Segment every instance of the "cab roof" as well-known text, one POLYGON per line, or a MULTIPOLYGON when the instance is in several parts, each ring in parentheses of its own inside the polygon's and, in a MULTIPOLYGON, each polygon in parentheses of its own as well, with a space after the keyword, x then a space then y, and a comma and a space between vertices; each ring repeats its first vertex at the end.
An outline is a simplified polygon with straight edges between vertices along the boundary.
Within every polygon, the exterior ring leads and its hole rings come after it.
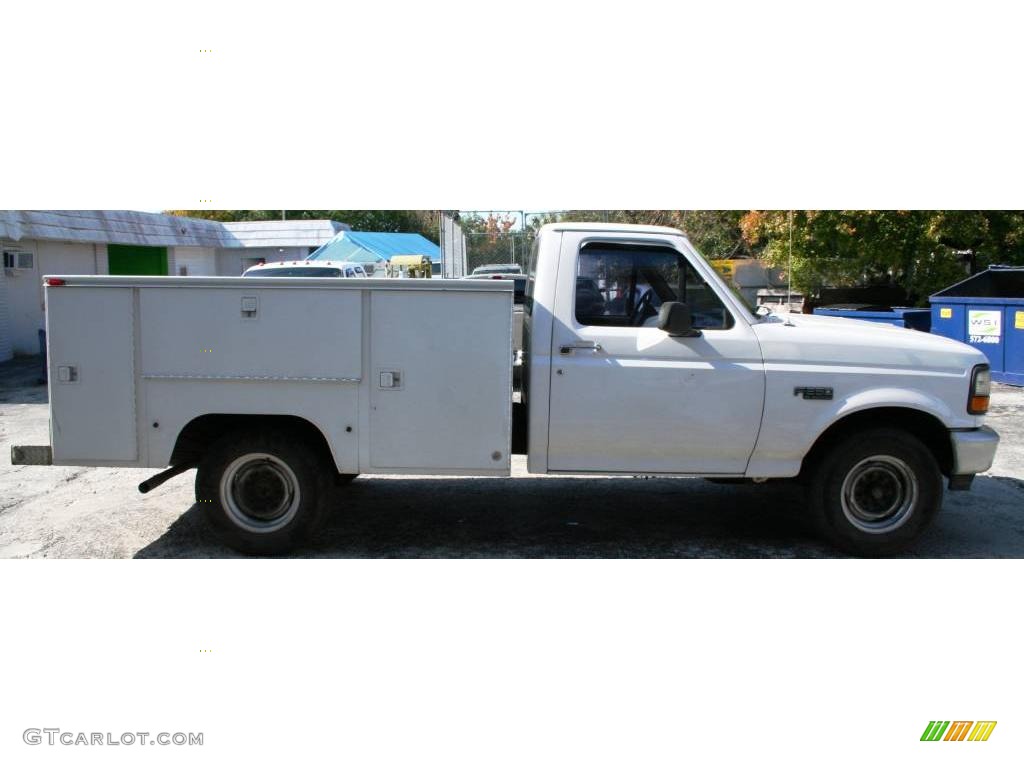
POLYGON ((683 236, 683 232, 675 228, 661 226, 600 222, 559 222, 543 225, 540 231, 587 231, 667 234, 683 236))

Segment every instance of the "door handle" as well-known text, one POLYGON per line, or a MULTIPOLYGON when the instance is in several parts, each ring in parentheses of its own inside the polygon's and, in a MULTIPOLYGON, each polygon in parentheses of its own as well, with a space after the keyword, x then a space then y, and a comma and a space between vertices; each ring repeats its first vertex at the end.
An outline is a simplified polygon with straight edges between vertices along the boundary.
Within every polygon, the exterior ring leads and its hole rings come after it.
POLYGON ((603 347, 597 342, 589 341, 591 342, 581 342, 577 343, 560 345, 560 353, 564 355, 571 354, 573 350, 587 350, 597 352, 603 351, 603 347))

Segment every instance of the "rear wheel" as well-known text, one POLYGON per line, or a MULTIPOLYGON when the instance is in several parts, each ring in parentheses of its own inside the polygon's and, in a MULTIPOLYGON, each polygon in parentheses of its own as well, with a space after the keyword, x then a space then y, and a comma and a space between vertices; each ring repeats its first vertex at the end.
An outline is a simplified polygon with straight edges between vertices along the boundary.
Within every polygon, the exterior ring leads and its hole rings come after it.
POLYGON ((905 548, 925 530, 937 514, 942 498, 942 476, 934 456, 916 437, 902 430, 890 429, 875 429, 847 437, 834 445, 812 472, 810 493, 811 505, 825 536, 838 547, 853 554, 875 556, 895 554, 905 548))
POLYGON ((328 478, 333 477, 333 470, 316 449, 285 432, 257 431, 229 434, 208 449, 199 467, 196 479, 196 497, 210 525, 225 544, 237 550, 252 554, 277 554, 286 552, 304 541, 319 523, 328 500, 328 478))

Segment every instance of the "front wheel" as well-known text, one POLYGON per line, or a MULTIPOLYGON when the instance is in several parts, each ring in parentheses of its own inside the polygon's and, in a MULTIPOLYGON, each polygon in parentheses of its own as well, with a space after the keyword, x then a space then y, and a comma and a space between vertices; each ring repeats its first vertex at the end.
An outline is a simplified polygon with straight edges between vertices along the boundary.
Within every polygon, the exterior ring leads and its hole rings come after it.
POLYGON ((812 472, 810 492, 811 507, 825 536, 840 549, 862 556, 883 556, 898 553, 920 535, 934 519, 942 502, 942 476, 934 456, 916 437, 902 430, 890 429, 875 429, 847 437, 834 445, 812 472))
POLYGON ((196 498, 211 527, 225 544, 244 553, 267 555, 284 553, 303 542, 320 522, 328 499, 327 479, 331 474, 320 455, 297 436, 275 431, 252 431, 226 435, 209 449, 199 466, 196 478, 196 498))

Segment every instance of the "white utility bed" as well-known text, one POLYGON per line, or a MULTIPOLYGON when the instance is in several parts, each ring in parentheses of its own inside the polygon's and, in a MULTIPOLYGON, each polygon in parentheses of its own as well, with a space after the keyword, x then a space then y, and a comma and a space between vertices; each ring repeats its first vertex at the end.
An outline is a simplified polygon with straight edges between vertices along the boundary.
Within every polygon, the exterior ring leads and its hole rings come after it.
POLYGON ((167 467, 177 435, 190 420, 206 414, 275 414, 304 417, 324 433, 341 473, 508 474, 510 466, 513 284, 509 281, 283 278, 60 276, 64 284, 46 286, 48 356, 53 464, 167 467))

